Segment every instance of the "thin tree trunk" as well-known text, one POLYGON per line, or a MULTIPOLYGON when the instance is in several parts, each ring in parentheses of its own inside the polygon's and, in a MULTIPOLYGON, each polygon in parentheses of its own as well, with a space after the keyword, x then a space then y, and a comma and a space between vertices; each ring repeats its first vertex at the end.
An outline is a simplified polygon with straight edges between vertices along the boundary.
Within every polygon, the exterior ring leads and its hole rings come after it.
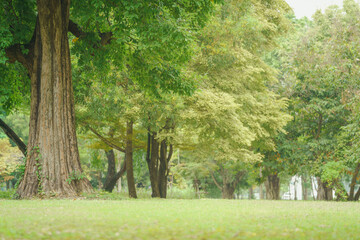
POLYGON ((156 139, 156 133, 155 133, 151 135, 150 140, 150 145, 148 142, 148 150, 150 146, 150 155, 148 159, 148 166, 149 170, 150 178, 152 193, 152 197, 160 197, 159 183, 158 180, 158 173, 157 164, 159 156, 159 144, 156 139))
POLYGON ((264 195, 263 184, 260 184, 259 189, 259 196, 260 200, 263 200, 264 199, 264 195))
POLYGON ((122 166, 121 167, 121 163, 119 160, 119 168, 118 172, 116 172, 115 165, 115 155, 113 150, 111 150, 107 152, 106 153, 108 160, 108 170, 104 186, 103 187, 104 190, 108 192, 112 192, 118 180, 125 174, 126 170, 126 164, 124 160, 124 162, 122 166))
POLYGON ((126 139, 126 150, 125 157, 127 176, 127 180, 129 195, 130 198, 137 198, 135 183, 133 172, 133 146, 132 142, 133 134, 133 124, 132 120, 127 122, 126 139))
POLYGON ((269 200, 279 200, 280 198, 280 180, 277 174, 272 174, 267 177, 267 181, 265 182, 266 192, 266 199, 269 200))
MULTIPOLYGON (((117 188, 117 192, 121 192, 122 188, 122 176, 119 176, 119 177, 116 183, 117 188)), ((118 163, 118 167, 117 171, 120 172, 123 167, 121 165, 121 158, 120 156, 118 163)), ((123 166, 127 166, 125 164, 125 160, 123 166)))
POLYGON ((54 195, 61 197, 76 196, 81 192, 87 192, 92 191, 91 183, 84 177, 81 169, 76 136, 75 119, 70 56, 68 38, 69 12, 70 0, 37 0, 38 19, 35 30, 35 44, 32 65, 28 68, 31 81, 31 108, 29 142, 25 173, 17 191, 19 198, 28 198, 39 194, 54 195))
POLYGON ((4 133, 13 141, 24 155, 25 156, 26 156, 27 148, 25 144, 11 128, 1 119, 0 120, 0 128, 3 129, 4 133))
POLYGON ((248 198, 249 200, 253 199, 254 194, 253 193, 253 188, 251 185, 248 190, 248 198))

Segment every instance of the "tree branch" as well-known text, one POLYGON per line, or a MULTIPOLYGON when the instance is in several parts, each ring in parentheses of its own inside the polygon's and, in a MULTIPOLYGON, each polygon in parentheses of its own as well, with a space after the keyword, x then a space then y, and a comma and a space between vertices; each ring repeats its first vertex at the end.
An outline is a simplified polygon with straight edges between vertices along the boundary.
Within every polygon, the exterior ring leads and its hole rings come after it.
POLYGON ((113 143, 112 142, 101 135, 94 129, 92 127, 88 126, 88 127, 90 130, 92 132, 106 144, 110 147, 111 147, 121 152, 124 152, 125 154, 125 149, 124 149, 117 145, 113 143))
POLYGON ((223 189, 217 181, 214 176, 212 171, 210 171, 210 174, 216 186, 221 190, 223 190, 223 189))
MULTIPOLYGON (((85 36, 90 33, 82 31, 82 29, 75 23, 71 20, 69 20, 69 22, 68 31, 78 38, 84 37, 85 36)), ((105 33, 99 33, 100 40, 100 44, 103 46, 109 44, 113 38, 113 33, 111 32, 107 32, 105 33)))
POLYGON ((15 132, 1 119, 0 120, 0 128, 3 129, 4 133, 16 144, 22 153, 26 156, 27 148, 23 141, 19 138, 15 132))

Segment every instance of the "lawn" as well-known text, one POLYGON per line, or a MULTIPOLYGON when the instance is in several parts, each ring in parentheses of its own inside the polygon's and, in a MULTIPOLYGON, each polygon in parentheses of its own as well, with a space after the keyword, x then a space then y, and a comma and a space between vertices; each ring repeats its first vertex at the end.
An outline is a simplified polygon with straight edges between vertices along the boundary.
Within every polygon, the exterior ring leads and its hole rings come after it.
POLYGON ((0 239, 360 239, 360 203, 283 201, 213 200, 185 200, 139 199, 136 200, 0 200, 0 239))

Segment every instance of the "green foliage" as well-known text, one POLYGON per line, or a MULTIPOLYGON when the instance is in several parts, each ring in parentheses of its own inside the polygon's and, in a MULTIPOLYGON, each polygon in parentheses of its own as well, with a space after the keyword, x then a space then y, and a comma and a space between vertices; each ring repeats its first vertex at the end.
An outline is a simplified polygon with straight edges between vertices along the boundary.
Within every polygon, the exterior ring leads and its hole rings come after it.
POLYGON ((75 182, 80 180, 86 178, 85 172, 84 174, 82 171, 78 171, 74 170, 75 171, 70 172, 69 176, 66 180, 66 183, 67 181, 70 185, 72 181, 76 181, 75 182))

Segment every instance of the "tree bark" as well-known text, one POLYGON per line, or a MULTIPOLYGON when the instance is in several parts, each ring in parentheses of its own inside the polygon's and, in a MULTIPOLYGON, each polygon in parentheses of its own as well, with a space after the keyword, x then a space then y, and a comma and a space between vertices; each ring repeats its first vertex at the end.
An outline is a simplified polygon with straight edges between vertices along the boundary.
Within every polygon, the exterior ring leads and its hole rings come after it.
POLYGON ((253 188, 251 185, 248 190, 248 198, 249 200, 253 199, 254 194, 253 193, 253 188))
POLYGON ((148 152, 149 156, 147 156, 147 160, 150 178, 152 193, 152 197, 161 197, 159 188, 158 175, 158 169, 157 169, 159 154, 159 144, 156 139, 156 133, 153 133, 148 140, 148 152))
POLYGON ((116 172, 115 160, 115 156, 114 151, 113 149, 109 151, 105 151, 108 161, 108 167, 107 174, 104 186, 103 187, 104 190, 108 192, 112 192, 119 179, 125 174, 126 170, 126 165, 125 160, 122 166, 119 164, 122 167, 120 167, 118 172, 116 172))
POLYGON ((31 108, 29 142, 25 173, 17 191, 19 198, 28 198, 39 194, 54 195, 61 197, 71 197, 78 196, 80 192, 87 192, 92 191, 91 183, 84 177, 81 169, 76 136, 74 106, 71 71, 70 53, 68 39, 68 29, 70 0, 37 0, 38 19, 35 31, 35 40, 32 64, 28 67, 31 80, 31 108))
POLYGON ((4 133, 13 141, 24 155, 25 156, 26 156, 27 148, 25 144, 11 128, 1 119, 0 120, 0 128, 3 129, 4 133))
POLYGON ((353 201, 355 198, 354 193, 355 195, 355 188, 357 177, 359 173, 360 169, 360 163, 357 164, 357 165, 350 184, 349 201, 353 201))
POLYGON ((266 182, 265 181, 266 193, 266 199, 269 200, 279 200, 280 198, 280 180, 276 173, 268 176, 266 182))
POLYGON ((318 186, 317 199, 317 200, 324 201, 328 201, 333 200, 333 195, 332 188, 328 187, 326 183, 321 181, 320 177, 317 177, 318 186))
POLYGON ((354 201, 358 201, 360 197, 360 186, 359 188, 355 195, 354 200, 354 201))
POLYGON ((234 195, 235 189, 232 185, 231 183, 225 183, 224 185, 223 183, 222 192, 222 198, 225 199, 234 199, 234 195))
POLYGON ((137 198, 135 183, 133 171, 133 140, 132 142, 133 134, 133 124, 132 120, 127 122, 126 139, 125 159, 126 164, 127 180, 129 195, 130 198, 137 198))
POLYGON ((171 144, 169 148, 169 152, 167 151, 168 149, 166 140, 163 140, 160 145, 160 162, 158 174, 159 190, 161 199, 162 198, 166 198, 167 194, 168 177, 169 173, 169 162, 171 159, 173 151, 173 148, 171 144))
POLYGON ((264 200, 264 193, 263 188, 263 184, 260 184, 259 189, 259 196, 260 200, 264 200))

